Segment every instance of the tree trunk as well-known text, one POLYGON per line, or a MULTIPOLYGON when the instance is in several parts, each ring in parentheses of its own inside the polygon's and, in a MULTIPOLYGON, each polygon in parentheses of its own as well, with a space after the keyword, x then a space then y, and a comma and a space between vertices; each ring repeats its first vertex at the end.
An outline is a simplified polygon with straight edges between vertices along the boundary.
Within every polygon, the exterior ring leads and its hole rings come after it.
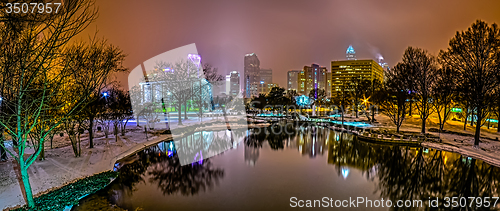
MULTIPOLYGON (((3 160, 7 160, 7 154, 4 148, 5 147, 4 142, 0 142, 0 161, 3 160)), ((3 130, 4 132, 3 127, 1 131, 0 129, 0 140, 3 140, 3 130)))
POLYGON ((39 159, 40 161, 45 160, 45 153, 44 155, 45 151, 45 148, 43 143, 41 146, 41 149, 42 147, 41 152, 39 156, 39 159))
POLYGON ((26 202, 28 207, 33 208, 35 207, 35 203, 33 197, 33 195, 30 182, 29 179, 29 175, 27 171, 28 166, 25 166, 24 162, 25 162, 23 157, 20 154, 19 167, 21 172, 21 176, 24 189, 26 196, 26 202))
POLYGON ((426 117, 425 119, 426 114, 424 112, 424 118, 422 118, 422 128, 421 133, 424 134, 425 134, 426 124, 426 117))
POLYGON ((178 125, 182 125, 182 113, 181 112, 182 104, 179 104, 178 109, 179 107, 178 112, 178 125))
POLYGON ((498 122, 497 123, 497 132, 500 132, 500 105, 498 105, 497 118, 498 122))
POLYGON ((412 100, 410 97, 409 106, 409 117, 413 116, 412 115, 412 100))
MULTIPOLYGON (((477 118, 476 129, 474 139, 474 145, 475 147, 479 147, 478 144, 479 146, 480 136, 480 131, 481 127, 482 115, 477 115, 478 120, 477 118)), ((479 110, 478 108, 477 110, 479 110)))
POLYGON ((343 106, 341 106, 341 110, 342 114, 341 119, 342 117, 342 127, 344 124, 344 110, 343 106))
POLYGON ((126 126, 129 120, 128 119, 124 122, 126 123, 123 123, 123 125, 121 129, 121 133, 123 137, 124 136, 126 131, 126 126))
POLYGON ((464 126, 464 131, 466 131, 466 129, 468 118, 468 108, 466 108, 465 111, 464 126))
POLYGON ((184 119, 187 120, 188 119, 187 115, 188 105, 186 101, 185 105, 184 114, 184 119))
POLYGON ((114 124, 114 128, 115 142, 119 141, 118 140, 118 124, 114 124))
POLYGON ((80 135, 82 134, 78 133, 77 137, 78 145, 78 157, 81 157, 81 142, 80 135))
POLYGON ((358 111, 358 107, 357 100, 355 106, 354 104, 355 108, 355 114, 356 118, 359 118, 358 111))
POLYGON ((0 160, 7 160, 7 154, 5 150, 4 149, 5 146, 3 142, 1 142, 0 145, 1 145, 0 148, 0 160))
MULTIPOLYGON (((439 120, 439 131, 442 132, 444 125, 444 123, 441 117, 441 114, 439 110, 437 109, 436 108, 439 120)), ((446 109, 445 107, 445 111, 446 113, 446 109)), ((444 117, 443 118, 444 120, 444 117)))
POLYGON ((375 122, 374 113, 375 109, 374 106, 370 106, 372 107, 371 111, 372 109, 371 117, 372 115, 371 121, 372 123, 375 122))
POLYGON ((89 148, 93 148, 94 146, 93 140, 93 136, 94 132, 93 134, 94 122, 94 117, 95 116, 91 115, 89 117, 89 131, 88 129, 89 133, 89 148))
POLYGON ((52 150, 53 146, 53 139, 56 132, 52 131, 49 135, 50 143, 50 147, 52 150))

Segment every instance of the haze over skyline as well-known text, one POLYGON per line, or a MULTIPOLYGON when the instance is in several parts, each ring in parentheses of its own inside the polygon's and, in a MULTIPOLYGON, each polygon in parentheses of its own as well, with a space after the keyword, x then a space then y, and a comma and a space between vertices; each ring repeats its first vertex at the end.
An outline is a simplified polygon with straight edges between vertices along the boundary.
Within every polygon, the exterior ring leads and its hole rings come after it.
MULTIPOLYGON (((131 69, 153 56, 184 45, 195 43, 204 63, 208 63, 219 69, 219 73, 225 75, 234 70, 243 75, 243 56, 248 53, 256 53, 260 59, 261 67, 273 69, 273 82, 286 87, 286 71, 299 69, 314 62, 329 69, 331 60, 344 60, 347 46, 352 45, 356 51, 358 59, 376 59, 380 54, 391 67, 400 61, 405 48, 411 46, 423 48, 435 55, 448 46, 448 42, 457 31, 466 30, 477 18, 490 23, 500 23, 500 1, 486 0, 479 4, 475 1, 333 1, 322 0, 312 1, 228 1, 224 0, 204 1, 155 1, 141 2, 124 0, 122 1, 100 1, 96 3, 100 10, 100 18, 79 37, 85 39, 97 29, 99 37, 106 37, 110 43, 119 46, 128 56, 124 64, 131 69)), ((125 88, 127 75, 118 77, 125 88)))

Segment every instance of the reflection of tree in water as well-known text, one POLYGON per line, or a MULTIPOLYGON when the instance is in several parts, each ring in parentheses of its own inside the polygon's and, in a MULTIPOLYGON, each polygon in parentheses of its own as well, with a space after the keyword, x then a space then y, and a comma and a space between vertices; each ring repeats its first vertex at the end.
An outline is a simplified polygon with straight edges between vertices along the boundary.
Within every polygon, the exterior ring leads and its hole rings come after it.
POLYGON ((377 163, 377 161, 374 156, 380 151, 380 147, 375 145, 374 146, 370 146, 363 142, 357 141, 351 134, 343 133, 335 133, 328 137, 328 163, 335 165, 339 176, 342 174, 342 168, 355 168, 360 170, 364 173, 366 173, 367 178, 371 179, 370 177, 374 172, 374 168, 377 163))
MULTIPOLYGON (((377 188, 382 198, 394 201, 399 200, 423 200, 425 208, 418 208, 423 209, 451 210, 452 208, 441 207, 432 209, 428 204, 429 197, 434 198, 438 197, 442 203, 445 197, 495 197, 500 196, 500 168, 492 166, 482 161, 473 159, 454 153, 434 150, 421 147, 413 148, 402 146, 381 145, 346 139, 345 135, 336 134, 328 138, 328 162, 337 166, 340 176, 342 167, 356 168, 368 173, 367 177, 372 180, 377 178, 378 183, 377 188)), ((470 207, 454 208, 458 210, 493 210, 497 208, 478 207, 474 205, 472 209, 470 207)), ((418 209, 405 207, 399 209, 404 210, 418 209)), ((399 210, 393 206, 392 210, 399 210)), ((470 205, 470 199, 466 202, 470 205)))
POLYGON ((244 138, 244 142, 246 146, 257 148, 261 148, 262 146, 262 144, 266 139, 267 134, 264 132, 265 128, 255 128, 249 130, 249 134, 244 138))
POLYGON ((113 184, 114 185, 119 186, 119 189, 130 194, 136 190, 135 185, 139 183, 146 183, 143 177, 147 169, 151 163, 155 163, 160 161, 161 157, 160 155, 166 157, 166 155, 162 154, 159 155, 158 153, 162 153, 158 147, 152 147, 142 151, 131 157, 122 161, 124 162, 128 162, 119 169, 120 175, 117 179, 113 184))
POLYGON ((209 159, 204 160, 202 163, 194 163, 190 165, 181 166, 180 162, 176 155, 172 157, 165 159, 160 162, 153 164, 148 171, 148 175, 150 176, 149 182, 153 183, 157 183, 159 187, 166 196, 172 194, 180 192, 183 195, 192 195, 196 194, 201 190, 205 191, 207 188, 211 188, 219 182, 219 180, 223 178, 224 172, 221 168, 213 169, 209 159))
POLYGON ((285 145, 285 141, 297 135, 297 130, 294 125, 290 124, 278 125, 280 124, 274 124, 268 127, 257 128, 249 130, 249 134, 245 138, 245 145, 249 147, 261 148, 264 141, 267 141, 270 147, 274 150, 283 149, 285 145))

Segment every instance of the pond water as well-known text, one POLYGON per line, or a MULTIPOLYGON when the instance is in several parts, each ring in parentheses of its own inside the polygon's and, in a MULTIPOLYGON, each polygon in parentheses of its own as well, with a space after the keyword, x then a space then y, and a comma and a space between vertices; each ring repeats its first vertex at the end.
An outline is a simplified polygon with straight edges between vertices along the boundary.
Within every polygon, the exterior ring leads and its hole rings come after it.
POLYGON ((500 192, 500 169, 484 162, 454 153, 423 148, 411 148, 403 146, 379 145, 358 141, 355 136, 316 126, 294 127, 271 126, 266 128, 252 129, 245 131, 207 131, 191 134, 176 142, 160 143, 118 163, 120 175, 111 185, 95 194, 83 199, 73 210, 284 210, 297 209, 290 206, 306 205, 309 199, 314 209, 355 210, 452 210, 446 206, 446 197, 457 197, 458 210, 493 210, 492 206, 500 192), (189 150, 197 141, 202 142, 210 135, 211 143, 202 146, 209 151, 212 145, 227 146, 227 150, 223 153, 182 167, 175 150, 189 150), (460 207, 460 197, 482 197, 480 209, 478 201, 469 208, 460 207), (430 208, 429 200, 438 197, 440 208, 430 208), (418 200, 422 200, 421 208, 395 207, 398 200, 402 200, 400 205, 419 206, 418 200), (349 200, 360 200, 362 196, 363 202, 357 201, 354 208, 349 200), (348 205, 342 208, 335 208, 336 205, 348 205), (489 207, 485 207, 487 199, 490 203, 489 207), (389 198, 392 206, 387 208, 389 198), (328 208, 320 206, 334 206, 328 208))

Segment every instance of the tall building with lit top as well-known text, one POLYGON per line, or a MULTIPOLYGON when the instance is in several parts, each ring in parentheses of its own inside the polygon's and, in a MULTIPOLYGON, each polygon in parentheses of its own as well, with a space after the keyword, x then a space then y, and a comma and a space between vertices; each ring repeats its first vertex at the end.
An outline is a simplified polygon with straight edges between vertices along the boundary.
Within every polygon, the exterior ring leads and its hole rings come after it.
POLYGON ((351 46, 353 45, 349 45, 348 49, 347 47, 346 55, 346 59, 349 60, 356 60, 356 53, 353 47, 351 46))

